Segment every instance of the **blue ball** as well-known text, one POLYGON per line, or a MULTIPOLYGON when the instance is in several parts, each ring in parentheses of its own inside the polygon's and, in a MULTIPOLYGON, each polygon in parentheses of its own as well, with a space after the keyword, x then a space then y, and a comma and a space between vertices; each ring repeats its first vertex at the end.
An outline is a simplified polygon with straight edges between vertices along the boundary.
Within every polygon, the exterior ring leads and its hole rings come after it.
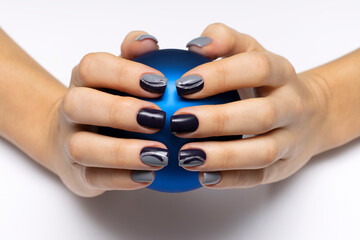
MULTIPOLYGON (((206 105, 221 104, 239 100, 239 96, 236 91, 232 91, 220 94, 203 99, 192 100, 186 99, 178 95, 176 90, 175 81, 181 77, 186 72, 199 65, 209 62, 209 59, 201 55, 188 51, 173 49, 166 49, 147 53, 136 58, 134 61, 145 64, 162 72, 168 80, 167 87, 163 96, 155 99, 143 98, 144 100, 152 102, 158 105, 162 110, 166 112, 166 122, 165 127, 155 134, 150 134, 136 133, 106 128, 102 128, 101 133, 112 136, 124 138, 134 138, 158 141, 164 143, 167 147, 169 151, 169 165, 160 170, 155 172, 155 178, 152 184, 148 188, 153 190, 172 193, 190 191, 201 187, 198 177, 200 173, 187 171, 178 165, 178 152, 183 145, 191 141, 199 141, 228 140, 241 138, 241 136, 222 137, 197 139, 185 139, 174 136, 170 131, 170 117, 180 108, 198 105, 206 105)), ((221 78, 219 80, 221 85, 221 78)))

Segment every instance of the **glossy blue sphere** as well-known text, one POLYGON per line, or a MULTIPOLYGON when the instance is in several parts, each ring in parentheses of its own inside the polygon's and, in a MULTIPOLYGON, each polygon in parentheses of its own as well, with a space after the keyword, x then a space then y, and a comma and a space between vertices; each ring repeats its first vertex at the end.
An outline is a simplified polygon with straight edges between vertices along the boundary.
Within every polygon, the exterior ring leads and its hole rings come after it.
POLYGON ((160 170, 155 172, 155 178, 152 184, 148 188, 154 190, 165 192, 172 192, 172 193, 189 191, 201 187, 198 177, 200 173, 187 171, 178 165, 178 153, 181 147, 186 143, 192 141, 225 140, 239 138, 242 136, 237 136, 218 138, 196 139, 185 139, 174 136, 170 131, 170 117, 179 109, 185 107, 199 105, 204 105, 221 104, 234 101, 239 100, 239 94, 235 91, 228 92, 203 99, 193 100, 186 99, 178 95, 176 90, 175 81, 181 77, 184 73, 197 66, 210 61, 206 57, 189 51, 173 49, 166 49, 147 53, 134 59, 134 61, 145 64, 162 72, 168 80, 166 91, 162 97, 155 99, 144 99, 158 105, 162 110, 166 112, 166 122, 165 127, 155 134, 147 134, 128 132, 112 129, 103 129, 101 133, 124 138, 132 138, 152 140, 158 141, 164 143, 170 152, 169 165, 160 170))

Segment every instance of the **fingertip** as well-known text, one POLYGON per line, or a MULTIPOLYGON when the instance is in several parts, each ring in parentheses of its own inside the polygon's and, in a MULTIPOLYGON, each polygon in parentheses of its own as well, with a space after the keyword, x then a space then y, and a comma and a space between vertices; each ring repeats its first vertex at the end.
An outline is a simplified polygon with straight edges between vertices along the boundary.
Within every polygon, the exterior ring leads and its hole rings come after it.
POLYGON ((158 42, 157 38, 143 31, 133 31, 128 34, 125 38, 121 46, 121 57, 128 59, 133 59, 143 54, 148 52, 157 50, 159 49, 158 42))
POLYGON ((155 41, 156 45, 158 42, 157 38, 152 35, 148 34, 143 34, 141 35, 140 35, 134 40, 138 41, 147 40, 151 40, 155 41))
POLYGON ((221 182, 222 178, 222 176, 221 172, 217 171, 213 171, 215 172, 200 172, 199 177, 200 183, 205 187, 213 187, 217 186, 217 184, 221 182))
POLYGON ((131 178, 133 182, 143 185, 147 186, 151 184, 154 180, 155 179, 155 175, 153 171, 143 170, 135 170, 131 171, 131 178))

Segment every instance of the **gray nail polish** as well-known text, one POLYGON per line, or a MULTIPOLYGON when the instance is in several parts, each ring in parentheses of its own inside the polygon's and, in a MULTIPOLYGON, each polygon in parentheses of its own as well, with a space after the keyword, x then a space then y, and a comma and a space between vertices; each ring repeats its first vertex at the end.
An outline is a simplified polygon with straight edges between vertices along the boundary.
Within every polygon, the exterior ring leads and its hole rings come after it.
POLYGON ((154 178, 153 172, 151 171, 137 170, 135 170, 131 172, 131 177, 134 182, 152 182, 154 178))
POLYGON ((212 39, 208 37, 204 36, 200 37, 194 39, 187 43, 186 47, 195 46, 199 47, 203 47, 211 43, 212 41, 212 39))
POLYGON ((177 90, 178 95, 182 96, 185 95, 191 94, 199 91, 203 88, 204 84, 204 82, 201 76, 199 75, 189 75, 176 80, 175 82, 177 90))
POLYGON ((152 35, 148 34, 144 34, 139 36, 134 40, 139 41, 146 39, 149 39, 154 40, 157 44, 158 42, 158 40, 152 35))
POLYGON ((168 163, 169 151, 166 149, 154 147, 145 147, 141 150, 140 157, 141 161, 146 164, 153 166, 166 166, 168 163))
POLYGON ((221 179, 221 175, 220 172, 204 172, 203 175, 204 176, 203 179, 202 183, 205 185, 211 185, 219 183, 221 179))
POLYGON ((141 77, 140 82, 140 86, 145 90, 154 93, 164 93, 168 80, 168 79, 163 76, 155 74, 145 74, 141 77))

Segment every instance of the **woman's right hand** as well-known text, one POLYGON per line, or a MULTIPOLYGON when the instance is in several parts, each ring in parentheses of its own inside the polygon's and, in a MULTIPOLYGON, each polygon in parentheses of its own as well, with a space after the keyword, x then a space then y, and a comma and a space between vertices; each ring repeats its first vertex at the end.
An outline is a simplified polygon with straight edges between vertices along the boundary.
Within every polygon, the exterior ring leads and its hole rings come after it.
POLYGON ((70 87, 66 94, 56 105, 54 109, 50 133, 54 145, 51 152, 53 169, 69 189, 78 195, 87 197, 96 196, 108 190, 127 190, 143 188, 151 184, 154 178, 154 171, 158 170, 167 165, 168 159, 168 152, 165 145, 159 142, 143 140, 114 138, 87 131, 88 126, 104 126, 136 132, 151 134, 156 132, 164 126, 165 114, 158 106, 152 103, 131 97, 113 95, 97 90, 97 88, 106 88, 118 90, 135 96, 151 98, 161 96, 165 89, 167 81, 159 71, 139 63, 129 60, 146 52, 158 49, 157 40, 143 32, 131 32, 125 39, 122 45, 122 56, 118 57, 107 53, 91 53, 85 56, 77 66, 73 69, 70 87))

